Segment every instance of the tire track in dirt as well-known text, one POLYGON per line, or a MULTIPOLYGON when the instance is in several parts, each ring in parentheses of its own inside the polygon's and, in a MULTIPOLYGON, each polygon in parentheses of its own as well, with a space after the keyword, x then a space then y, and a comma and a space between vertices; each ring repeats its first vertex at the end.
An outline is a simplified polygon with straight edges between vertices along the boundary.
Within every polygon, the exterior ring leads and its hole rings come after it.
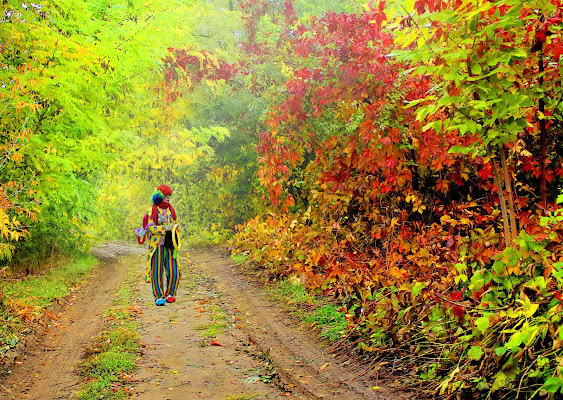
POLYGON ((231 398, 271 400, 276 399, 297 399, 264 378, 268 372, 266 363, 259 349, 248 341, 248 337, 236 326, 237 316, 225 314, 225 296, 217 290, 214 277, 206 274, 196 265, 191 265, 184 260, 186 252, 180 252, 180 265, 182 276, 176 302, 162 307, 155 307, 150 285, 144 283, 143 260, 139 260, 136 289, 138 296, 137 304, 141 312, 139 318, 141 341, 144 345, 143 356, 138 369, 132 376, 130 393, 133 400, 194 400, 198 399, 221 400, 231 398))
POLYGON ((4 377, 0 394, 0 399, 19 400, 27 399, 42 400, 68 399, 76 390, 80 379, 74 372, 77 364, 81 362, 85 347, 95 338, 102 328, 103 320, 101 315, 109 306, 113 300, 112 295, 126 275, 125 261, 117 261, 116 257, 136 250, 133 248, 114 244, 110 247, 100 246, 95 253, 100 259, 100 263, 87 283, 71 296, 56 321, 51 321, 41 337, 28 337, 25 354, 17 359, 18 365, 14 366, 12 374, 4 377))
POLYGON ((190 257, 194 264, 181 266, 184 275, 177 302, 163 307, 154 306, 150 286, 144 283, 144 248, 109 243, 97 250, 102 261, 90 281, 74 294, 57 320, 52 322, 43 336, 28 344, 26 356, 3 381, 0 388, 0 400, 55 400, 74 397, 83 379, 75 374, 75 368, 82 360, 84 349, 99 333, 103 327, 102 313, 111 305, 112 295, 124 280, 130 266, 134 264, 138 277, 134 285, 139 297, 138 305, 142 312, 139 321, 141 334, 145 347, 139 368, 129 383, 131 400, 191 400, 198 399, 221 400, 235 396, 257 399, 391 400, 408 399, 405 395, 383 388, 375 392, 368 387, 379 383, 355 381, 363 371, 353 368, 342 360, 323 351, 321 342, 308 332, 300 329, 279 306, 269 300, 262 287, 250 282, 218 247, 193 250, 190 257), (205 338, 198 326, 217 322, 215 311, 220 308, 227 311, 225 329, 205 338), (116 258, 132 252, 139 254, 126 260, 116 258), (277 375, 272 382, 262 378, 277 375))
POLYGON ((224 253, 219 252, 217 248, 193 250, 192 259, 196 266, 217 279, 218 290, 229 296, 232 308, 247 320, 243 327, 249 336, 275 364, 277 372, 289 383, 309 399, 340 400, 344 399, 365 400, 390 400, 409 399, 408 395, 397 392, 389 388, 381 387, 377 390, 370 390, 369 386, 382 386, 380 382, 363 383, 358 381, 358 377, 367 371, 352 367, 343 360, 322 350, 323 344, 308 332, 299 329, 297 325, 289 321, 287 314, 271 301, 261 288, 249 281, 224 253))

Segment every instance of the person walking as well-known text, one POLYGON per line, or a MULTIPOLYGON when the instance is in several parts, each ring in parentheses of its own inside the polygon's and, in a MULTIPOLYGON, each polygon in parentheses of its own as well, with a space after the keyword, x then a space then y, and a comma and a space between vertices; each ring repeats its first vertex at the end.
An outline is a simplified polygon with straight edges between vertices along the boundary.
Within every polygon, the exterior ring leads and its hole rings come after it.
POLYGON ((177 259, 177 249, 174 248, 172 237, 172 231, 177 222, 176 212, 170 203, 170 197, 172 194, 172 189, 166 185, 159 185, 152 196, 152 207, 143 218, 143 229, 148 235, 148 251, 146 275, 146 281, 152 283, 152 291, 155 298, 155 304, 158 306, 163 306, 167 303, 172 303, 176 301, 176 295, 181 275, 177 259))

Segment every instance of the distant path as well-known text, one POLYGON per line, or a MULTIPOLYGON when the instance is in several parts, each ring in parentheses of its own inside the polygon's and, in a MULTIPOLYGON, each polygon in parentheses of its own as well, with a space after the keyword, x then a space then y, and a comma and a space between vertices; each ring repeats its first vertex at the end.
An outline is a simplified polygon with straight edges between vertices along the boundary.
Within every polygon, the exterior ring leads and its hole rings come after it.
POLYGON ((134 284, 140 316, 138 320, 144 349, 139 368, 129 382, 131 400, 179 400, 244 398, 251 399, 398 400, 407 398, 384 388, 370 391, 370 386, 383 386, 381 382, 361 382, 358 378, 366 371, 349 360, 328 354, 312 333, 302 329, 265 294, 262 287, 250 282, 220 249, 210 247, 181 252, 182 279, 176 303, 157 308, 153 302, 150 286, 144 282, 144 268, 145 250, 137 246, 127 246, 111 243, 97 249, 103 261, 90 282, 78 291, 59 318, 36 344, 29 346, 29 353, 21 365, 17 365, 12 375, 4 378, 0 392, 0 399, 25 399, 44 400, 67 399, 75 396, 80 387, 81 378, 74 373, 75 368, 82 360, 83 350, 103 328, 101 315, 111 304, 112 296, 132 267, 137 277, 134 284), (126 263, 121 256, 129 252, 126 263))

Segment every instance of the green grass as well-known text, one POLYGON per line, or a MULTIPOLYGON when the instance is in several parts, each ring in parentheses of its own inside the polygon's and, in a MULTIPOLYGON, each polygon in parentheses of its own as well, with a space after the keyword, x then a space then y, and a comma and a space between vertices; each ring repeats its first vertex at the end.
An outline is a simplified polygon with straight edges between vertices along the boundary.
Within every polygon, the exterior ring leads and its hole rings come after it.
POLYGON ((116 297, 112 305, 104 314, 108 327, 100 336, 96 343, 90 350, 90 355, 81 366, 82 374, 88 378, 88 382, 85 388, 78 393, 76 398, 80 400, 109 399, 124 399, 128 397, 127 376, 136 369, 140 350, 140 336, 138 332, 138 324, 135 320, 136 314, 134 306, 135 294, 132 289, 132 282, 134 278, 131 273, 117 292, 116 297))
POLYGON ((209 317, 211 320, 211 322, 199 325, 194 329, 204 331, 200 336, 204 338, 210 338, 215 337, 227 329, 229 325, 228 321, 228 316, 225 311, 225 310, 218 306, 214 305, 209 307, 208 312, 209 317))
POLYGON ((211 314, 211 319, 215 320, 216 321, 226 321, 228 318, 229 317, 225 314, 213 314, 212 316, 211 314))
POLYGON ((304 321, 309 324, 316 322, 321 330, 320 336, 326 338, 330 341, 335 341, 342 337, 344 331, 348 324, 344 317, 343 313, 339 312, 336 306, 332 304, 325 304, 316 308, 311 312, 306 314, 304 321))
POLYGON ((96 259, 90 255, 81 255, 72 262, 57 268, 53 269, 47 274, 40 276, 34 276, 12 283, 2 285, 4 296, 7 301, 18 300, 24 300, 28 305, 44 308, 48 307, 54 300, 64 297, 70 293, 69 289, 79 283, 86 276, 91 272, 93 267, 96 263, 96 259))
POLYGON ((250 255, 251 254, 239 253, 234 253, 236 254, 231 254, 230 258, 236 265, 240 265, 244 263, 249 259, 250 255))
POLYGON ((282 304, 286 310, 290 312, 294 317, 310 326, 314 324, 315 328, 320 331, 320 336, 332 342, 341 338, 347 326, 347 322, 344 317, 343 313, 339 312, 340 306, 332 303, 322 296, 315 296, 308 294, 304 285, 297 281, 287 279, 273 284, 267 288, 270 296, 282 304))
POLYGON ((217 337, 221 333, 227 329, 228 325, 226 322, 210 322, 210 323, 199 325, 195 329, 204 331, 200 336, 206 338, 217 337))
POLYGON ((313 303, 316 299, 312 297, 307 292, 305 286, 298 282, 293 282, 287 279, 272 284, 268 289, 270 294, 275 299, 279 301, 285 302, 286 304, 297 303, 313 303))
MULTIPOLYGON (((332 342, 339 340, 342 336, 348 324, 344 317, 343 313, 339 312, 340 306, 331 302, 327 299, 321 296, 315 296, 308 293, 305 286, 298 280, 290 278, 272 283, 267 288, 268 292, 272 298, 279 302, 297 319, 308 325, 313 325, 320 331, 320 336, 332 342)), ((230 256, 231 260, 237 265, 244 265, 249 259, 251 254, 237 253, 230 256)))
POLYGON ((91 255, 84 254, 77 256, 74 260, 66 262, 62 266, 52 269, 46 274, 39 276, 33 276, 17 281, 0 281, 0 359, 7 352, 16 347, 25 333, 31 331, 34 327, 29 322, 42 316, 46 310, 53 302, 70 294, 72 288, 83 281, 91 272, 97 260, 91 255))
POLYGON ((256 395, 254 394, 250 394, 248 395, 229 396, 224 400, 256 400, 260 397, 256 397, 256 395))

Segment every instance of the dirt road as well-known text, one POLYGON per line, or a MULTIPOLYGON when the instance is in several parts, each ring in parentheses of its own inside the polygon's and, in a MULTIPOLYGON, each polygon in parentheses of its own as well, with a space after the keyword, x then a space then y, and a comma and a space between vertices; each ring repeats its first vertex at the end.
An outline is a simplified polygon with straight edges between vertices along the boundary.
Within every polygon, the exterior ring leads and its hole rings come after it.
POLYGON ((3 378, 0 399, 24 399, 49 400, 75 398, 81 384, 81 377, 74 372, 86 347, 102 328, 101 313, 110 305, 111 297, 131 268, 138 277, 134 284, 138 299, 140 331, 144 349, 138 368, 130 383, 130 398, 141 400, 244 399, 325 399, 329 400, 404 399, 409 398, 384 388, 379 381, 363 382, 358 379, 364 371, 349 360, 329 354, 311 332, 302 329, 266 296, 262 287, 249 281, 218 248, 197 249, 181 253, 182 278, 177 302, 160 308, 154 305, 149 285, 143 282, 144 266, 144 248, 107 244, 97 249, 101 262, 90 282, 77 292, 42 337, 29 344, 27 355, 19 359, 13 374, 3 378), (124 263, 124 253, 134 254, 124 263))

